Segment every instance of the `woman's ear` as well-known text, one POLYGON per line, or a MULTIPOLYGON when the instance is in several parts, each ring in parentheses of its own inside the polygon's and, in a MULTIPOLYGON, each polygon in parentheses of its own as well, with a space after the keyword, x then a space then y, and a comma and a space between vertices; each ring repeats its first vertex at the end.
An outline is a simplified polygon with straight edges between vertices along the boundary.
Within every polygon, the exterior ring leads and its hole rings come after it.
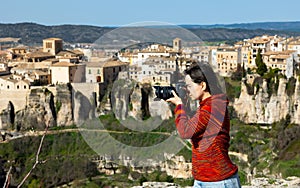
POLYGON ((206 91, 207 87, 207 86, 206 82, 201 82, 201 87, 202 85, 201 89, 202 87, 202 91, 206 91))

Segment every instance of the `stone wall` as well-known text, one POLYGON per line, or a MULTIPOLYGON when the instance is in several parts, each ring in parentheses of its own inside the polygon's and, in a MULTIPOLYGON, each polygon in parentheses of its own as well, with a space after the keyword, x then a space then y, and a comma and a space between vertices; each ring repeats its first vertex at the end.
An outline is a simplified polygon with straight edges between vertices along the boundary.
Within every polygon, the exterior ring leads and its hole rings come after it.
POLYGON ((1 94, 0 101, 0 111, 4 110, 6 109, 9 102, 10 100, 14 105, 15 111, 18 111, 25 108, 26 104, 27 104, 28 96, 30 92, 30 90, 20 91, 10 91, 0 90, 0 96, 1 94))

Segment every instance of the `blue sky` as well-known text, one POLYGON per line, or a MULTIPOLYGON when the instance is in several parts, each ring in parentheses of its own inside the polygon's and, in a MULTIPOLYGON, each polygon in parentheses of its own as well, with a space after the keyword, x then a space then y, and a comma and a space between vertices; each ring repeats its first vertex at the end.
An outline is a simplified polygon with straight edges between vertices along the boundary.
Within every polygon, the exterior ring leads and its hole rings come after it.
POLYGON ((76 24, 103 26, 121 26, 131 24, 136 22, 151 21, 155 21, 166 22, 172 24, 220 24, 243 23, 274 21, 300 21, 300 0, 253 0, 249 1, 235 0, 210 0, 206 1, 198 0, 174 0, 170 1, 164 0, 152 0, 148 1, 138 0, 122 0, 124 1, 115 0, 104 1, 98 0, 87 0, 83 1, 77 0, 48 0, 44 1, 38 0, 20 0, 10 1, 6 0, 1 2, 0 23, 8 23, 31 22, 47 25, 76 24))

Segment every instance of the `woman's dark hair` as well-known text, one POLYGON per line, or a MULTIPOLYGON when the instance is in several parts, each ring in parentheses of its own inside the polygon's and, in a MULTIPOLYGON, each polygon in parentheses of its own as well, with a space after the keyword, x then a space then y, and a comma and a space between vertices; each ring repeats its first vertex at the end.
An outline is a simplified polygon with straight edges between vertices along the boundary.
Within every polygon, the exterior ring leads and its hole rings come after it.
POLYGON ((193 81, 194 82, 200 84, 201 82, 205 82, 207 86, 207 90, 211 95, 219 94, 223 93, 218 80, 216 74, 213 70, 210 65, 206 63, 202 63, 194 61, 192 61, 191 63, 190 61, 190 65, 184 72, 185 74, 190 76, 193 81))

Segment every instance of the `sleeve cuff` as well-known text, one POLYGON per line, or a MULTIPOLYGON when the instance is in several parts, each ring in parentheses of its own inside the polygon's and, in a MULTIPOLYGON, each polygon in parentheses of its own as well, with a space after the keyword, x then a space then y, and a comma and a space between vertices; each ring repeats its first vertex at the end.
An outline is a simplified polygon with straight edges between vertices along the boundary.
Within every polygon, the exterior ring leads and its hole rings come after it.
POLYGON ((175 108, 174 112, 175 112, 176 115, 180 114, 181 112, 182 114, 183 106, 182 104, 178 104, 175 108))

